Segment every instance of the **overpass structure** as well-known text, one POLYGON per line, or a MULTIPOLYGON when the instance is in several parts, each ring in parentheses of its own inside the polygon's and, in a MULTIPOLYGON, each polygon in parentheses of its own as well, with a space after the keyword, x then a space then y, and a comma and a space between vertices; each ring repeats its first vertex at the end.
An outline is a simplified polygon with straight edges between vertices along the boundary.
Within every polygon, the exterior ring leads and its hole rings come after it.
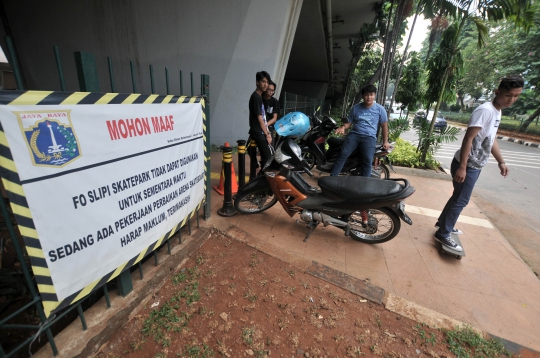
MULTIPOLYGON (((9 36, 18 59, 25 88, 31 90, 61 90, 52 46, 58 46, 65 73, 66 91, 79 91, 73 52, 80 51, 94 54, 100 78, 108 78, 108 56, 115 67, 116 92, 132 92, 129 61, 134 63, 138 93, 150 93, 149 64, 162 71, 166 66, 177 79, 178 70, 183 70, 185 85, 188 72, 210 74, 211 143, 219 145, 226 141, 233 142, 248 136, 248 100, 255 87, 255 72, 265 70, 270 73, 278 88, 277 94, 287 92, 333 102, 340 98, 345 87, 352 55, 348 45, 364 23, 373 23, 375 0, 196 0, 139 0, 123 1, 89 0, 78 1, 58 0, 41 1, 19 0, 15 1, 0 1, 1 42, 4 52, 8 53, 5 38, 9 36)), ((154 81, 156 93, 165 94, 165 76, 157 74, 154 81)), ((171 94, 180 94, 180 80, 171 80, 171 94)), ((110 86, 102 80, 99 85, 102 92, 110 92, 110 86)))

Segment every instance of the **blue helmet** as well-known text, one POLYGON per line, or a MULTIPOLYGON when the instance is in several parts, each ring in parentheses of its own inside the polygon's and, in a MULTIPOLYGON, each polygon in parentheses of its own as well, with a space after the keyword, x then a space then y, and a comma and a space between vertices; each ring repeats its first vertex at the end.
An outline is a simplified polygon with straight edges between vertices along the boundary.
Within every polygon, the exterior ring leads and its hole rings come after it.
POLYGON ((287 114, 276 122, 274 126, 277 133, 281 136, 301 136, 305 134, 310 128, 310 121, 308 116, 301 112, 292 112, 287 114))

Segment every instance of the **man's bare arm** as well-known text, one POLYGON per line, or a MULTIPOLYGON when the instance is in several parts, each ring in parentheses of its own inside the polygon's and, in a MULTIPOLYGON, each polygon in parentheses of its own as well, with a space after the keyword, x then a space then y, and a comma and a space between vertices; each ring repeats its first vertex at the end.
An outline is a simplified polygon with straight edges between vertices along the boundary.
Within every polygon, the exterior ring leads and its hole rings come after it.
POLYGON ((499 148, 498 142, 495 140, 493 144, 491 152, 494 158, 497 160, 499 169, 500 169, 500 174, 505 178, 508 174, 509 170, 505 163, 499 148))
POLYGON ((383 141, 383 148, 386 149, 390 148, 390 144, 388 141, 388 123, 386 122, 382 123, 381 124, 383 141))

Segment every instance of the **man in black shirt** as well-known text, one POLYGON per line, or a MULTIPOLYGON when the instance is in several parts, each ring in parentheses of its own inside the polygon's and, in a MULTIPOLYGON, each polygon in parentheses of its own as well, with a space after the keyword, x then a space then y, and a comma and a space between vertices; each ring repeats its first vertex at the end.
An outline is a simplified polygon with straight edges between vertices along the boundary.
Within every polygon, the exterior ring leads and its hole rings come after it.
POLYGON ((273 95, 274 95, 276 88, 276 84, 271 80, 268 85, 267 90, 263 93, 262 98, 263 104, 265 108, 266 112, 266 117, 268 126, 271 132, 273 139, 274 127, 274 123, 277 121, 280 109, 279 102, 273 95))
POLYGON ((249 132, 251 140, 255 141, 259 150, 261 157, 261 168, 271 156, 271 152, 269 146, 272 142, 272 138, 268 126, 266 118, 266 113, 261 96, 267 89, 268 85, 271 81, 270 76, 266 71, 256 72, 256 89, 252 94, 249 101, 249 124, 250 128, 249 132))

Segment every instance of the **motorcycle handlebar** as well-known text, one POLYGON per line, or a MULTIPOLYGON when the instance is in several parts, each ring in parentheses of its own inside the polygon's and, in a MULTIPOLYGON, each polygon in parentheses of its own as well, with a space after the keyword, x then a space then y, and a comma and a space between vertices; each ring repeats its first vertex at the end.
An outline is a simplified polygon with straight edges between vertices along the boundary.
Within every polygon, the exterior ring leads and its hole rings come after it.
POLYGON ((376 148, 375 154, 379 154, 383 152, 390 153, 394 148, 394 146, 395 142, 391 142, 393 143, 390 143, 390 147, 388 149, 384 149, 382 145, 382 143, 377 143, 376 148))

